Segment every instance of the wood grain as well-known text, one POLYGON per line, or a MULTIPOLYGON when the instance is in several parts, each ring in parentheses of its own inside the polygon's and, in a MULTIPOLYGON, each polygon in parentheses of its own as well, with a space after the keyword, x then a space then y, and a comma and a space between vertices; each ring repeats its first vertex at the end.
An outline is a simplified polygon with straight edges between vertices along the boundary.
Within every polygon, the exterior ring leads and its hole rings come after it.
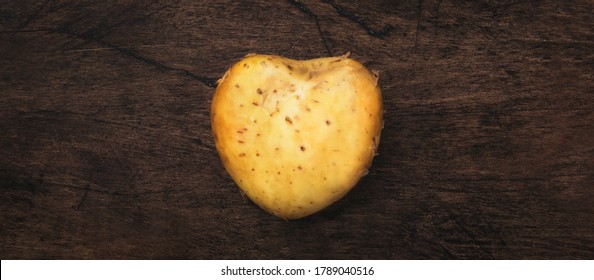
POLYGON ((102 4, 95 1, 49 1, 4 1, 0 8, 0 259, 593 259, 594 253, 594 5, 593 1, 173 1, 166 5, 133 0, 102 4), (347 197, 319 214, 290 223, 266 214, 243 197, 218 160, 210 129, 209 109, 214 83, 232 63, 248 53, 270 53, 301 59, 348 53, 379 72, 387 112, 379 153, 369 173, 347 197))

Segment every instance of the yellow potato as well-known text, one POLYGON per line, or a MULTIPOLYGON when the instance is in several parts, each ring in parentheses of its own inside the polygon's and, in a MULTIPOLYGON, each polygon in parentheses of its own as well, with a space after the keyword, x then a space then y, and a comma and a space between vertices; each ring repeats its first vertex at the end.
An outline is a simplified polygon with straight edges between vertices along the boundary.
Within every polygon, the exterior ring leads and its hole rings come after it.
POLYGON ((249 198, 267 212, 286 219, 297 219, 317 212, 343 197, 366 174, 378 147, 383 121, 383 109, 381 93, 377 83, 378 76, 359 63, 345 56, 322 58, 302 61, 269 55, 249 55, 231 67, 219 81, 212 101, 211 116, 213 133, 217 149, 225 168, 236 183, 249 198))

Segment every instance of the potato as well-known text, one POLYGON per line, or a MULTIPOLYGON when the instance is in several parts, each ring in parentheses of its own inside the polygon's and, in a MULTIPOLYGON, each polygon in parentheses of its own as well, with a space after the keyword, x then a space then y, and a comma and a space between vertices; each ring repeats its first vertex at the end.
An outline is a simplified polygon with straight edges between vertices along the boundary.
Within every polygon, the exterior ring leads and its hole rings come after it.
POLYGON ((224 167, 242 191, 254 202, 267 212, 285 219, 297 219, 316 213, 344 196, 367 173, 378 147, 383 121, 383 109, 381 93, 377 82, 378 76, 358 62, 345 56, 321 58, 301 61, 270 55, 249 55, 231 67, 218 82, 211 109, 211 123, 216 146, 224 167))

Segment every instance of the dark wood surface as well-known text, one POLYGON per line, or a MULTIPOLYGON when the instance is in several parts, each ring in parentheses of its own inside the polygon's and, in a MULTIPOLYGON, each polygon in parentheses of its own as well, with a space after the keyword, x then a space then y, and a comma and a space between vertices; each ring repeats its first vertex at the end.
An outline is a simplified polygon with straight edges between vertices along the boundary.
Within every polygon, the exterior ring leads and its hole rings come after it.
POLYGON ((360 259, 594 259, 594 1, 302 1, 179 1, 163 4, 134 1, 22 1, 1 1, 0 8, 0 253, 1 259, 147 259, 360 259), (303 59, 347 53, 379 72, 387 112, 379 153, 368 175, 344 199, 314 216, 289 222, 273 217, 246 200, 225 171, 214 148, 209 117, 213 84, 232 63, 248 53, 268 53, 303 59))

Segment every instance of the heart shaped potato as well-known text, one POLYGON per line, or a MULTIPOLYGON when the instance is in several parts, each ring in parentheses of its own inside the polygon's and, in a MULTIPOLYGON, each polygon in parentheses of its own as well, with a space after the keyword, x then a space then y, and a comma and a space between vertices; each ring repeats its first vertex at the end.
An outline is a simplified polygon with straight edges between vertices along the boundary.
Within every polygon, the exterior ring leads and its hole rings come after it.
POLYGON ((228 173, 247 196, 267 212, 286 219, 296 219, 312 214, 328 206, 342 197, 366 174, 378 147, 383 121, 383 109, 381 93, 377 83, 377 74, 371 72, 361 64, 345 56, 323 58, 301 61, 270 55, 249 55, 231 67, 219 81, 212 101, 211 116, 214 139, 221 159, 228 173))

